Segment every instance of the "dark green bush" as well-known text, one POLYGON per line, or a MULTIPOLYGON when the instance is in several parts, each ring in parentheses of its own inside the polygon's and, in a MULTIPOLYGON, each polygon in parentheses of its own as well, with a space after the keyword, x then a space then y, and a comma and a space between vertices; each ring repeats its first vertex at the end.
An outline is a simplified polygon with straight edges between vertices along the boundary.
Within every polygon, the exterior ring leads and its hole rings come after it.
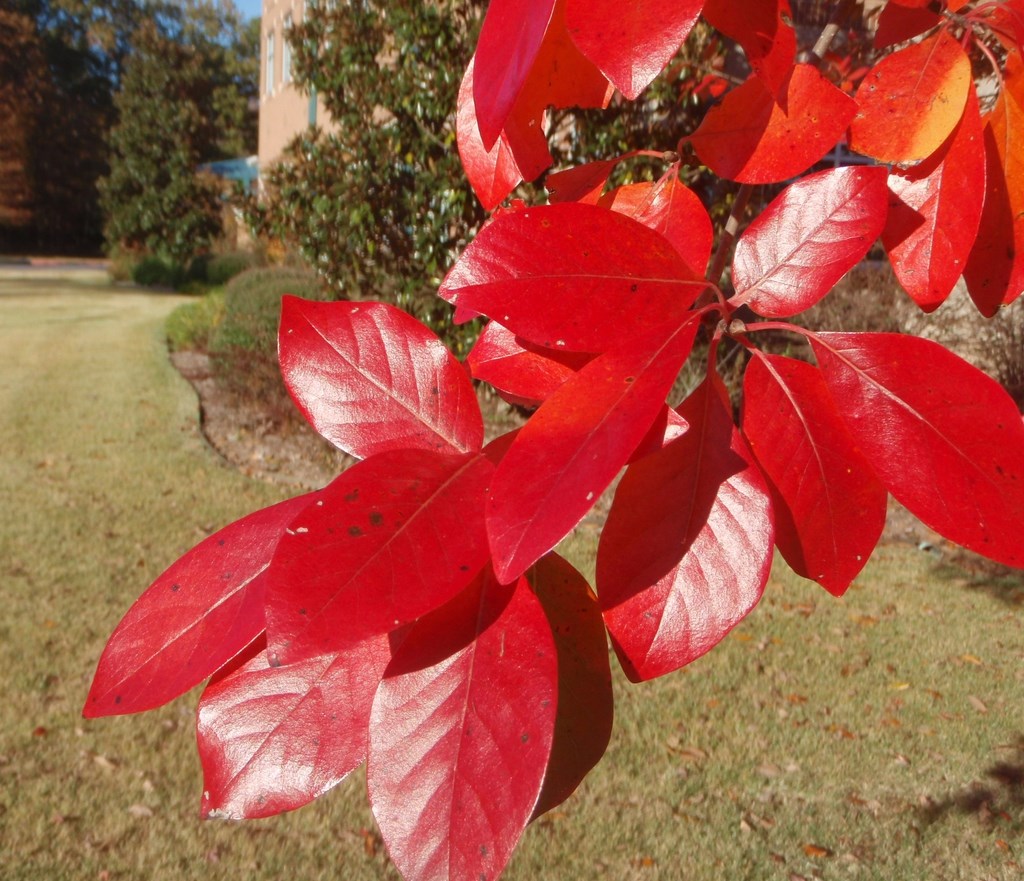
POLYGON ((158 287, 177 288, 185 282, 187 274, 182 266, 174 262, 155 256, 147 256, 132 267, 131 274, 132 280, 137 284, 148 287, 158 287))
POLYGON ((280 377, 277 358, 277 335, 282 297, 287 294, 315 300, 335 300, 316 274, 308 270, 277 268, 257 268, 246 271, 232 279, 225 288, 223 315, 212 335, 209 348, 214 368, 222 383, 231 390, 248 397, 259 398, 272 413, 288 409, 287 395, 280 377))
POLYGON ((277 335, 282 297, 287 293, 307 299, 328 300, 335 298, 325 289, 317 274, 307 270, 276 268, 255 268, 236 275, 224 289, 224 315, 211 341, 211 353, 223 354, 239 348, 253 351, 276 358, 277 335))
POLYGON ((219 255, 209 254, 197 257, 189 264, 188 275, 189 280, 207 284, 211 286, 222 286, 241 273, 260 264, 260 258, 254 253, 243 251, 234 251, 219 255))

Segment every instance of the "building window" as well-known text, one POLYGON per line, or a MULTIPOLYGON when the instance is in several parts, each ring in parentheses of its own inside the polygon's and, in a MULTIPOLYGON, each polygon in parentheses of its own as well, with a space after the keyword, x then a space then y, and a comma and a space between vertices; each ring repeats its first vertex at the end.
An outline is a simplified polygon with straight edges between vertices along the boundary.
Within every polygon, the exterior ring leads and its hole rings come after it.
POLYGON ((292 80, 291 69, 291 47, 289 39, 289 32, 292 26, 292 17, 290 14, 285 17, 284 24, 282 46, 282 72, 281 77, 282 85, 288 84, 292 80))
POLYGON ((267 34, 266 43, 266 59, 265 90, 267 94, 272 94, 274 87, 275 45, 275 36, 273 32, 267 34))

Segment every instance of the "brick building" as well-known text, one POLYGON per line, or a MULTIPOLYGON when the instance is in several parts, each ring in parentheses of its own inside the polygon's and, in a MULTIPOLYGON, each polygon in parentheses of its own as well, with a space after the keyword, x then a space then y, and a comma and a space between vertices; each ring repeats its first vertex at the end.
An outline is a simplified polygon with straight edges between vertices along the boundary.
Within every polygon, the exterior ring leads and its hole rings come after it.
POLYGON ((260 170, 272 164, 280 155, 287 144, 308 125, 325 125, 327 119, 322 100, 302 93, 295 85, 291 65, 291 55, 287 37, 288 28, 301 21, 307 4, 311 5, 316 0, 263 0, 261 26, 261 48, 258 159, 260 170))

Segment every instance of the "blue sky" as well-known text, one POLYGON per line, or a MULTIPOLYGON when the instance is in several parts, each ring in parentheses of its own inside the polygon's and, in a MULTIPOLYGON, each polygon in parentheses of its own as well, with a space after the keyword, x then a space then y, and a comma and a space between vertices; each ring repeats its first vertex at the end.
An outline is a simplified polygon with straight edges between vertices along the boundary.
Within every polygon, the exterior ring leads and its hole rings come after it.
POLYGON ((255 18, 261 16, 262 0, 234 0, 235 5, 243 14, 248 19, 255 18))

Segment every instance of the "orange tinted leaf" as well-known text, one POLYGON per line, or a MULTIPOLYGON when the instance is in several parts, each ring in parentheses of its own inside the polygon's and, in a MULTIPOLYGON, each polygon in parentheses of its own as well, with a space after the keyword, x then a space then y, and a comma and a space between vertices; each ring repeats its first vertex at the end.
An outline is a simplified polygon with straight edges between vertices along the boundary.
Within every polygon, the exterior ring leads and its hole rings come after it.
POLYGON ((982 313, 991 317, 1002 304, 1013 302, 1024 290, 1024 154, 1024 66, 1018 53, 1008 56, 1003 88, 993 110, 987 118, 985 137, 987 168, 985 200, 978 238, 965 271, 965 280, 972 298, 982 313))
POLYGON ((934 153, 952 132, 962 116, 972 78, 970 60, 956 39, 943 31, 935 36, 892 53, 876 64, 863 80, 856 95, 858 111, 850 126, 849 143, 852 150, 885 162, 900 163, 920 161, 934 153))
POLYGON ((854 101, 834 86, 813 66, 799 63, 793 69, 777 99, 759 77, 752 77, 728 94, 718 106, 709 111, 690 141, 701 160, 719 176, 745 183, 768 183, 784 181, 801 173, 825 155, 835 144, 857 111, 854 101))
POLYGON ((894 168, 887 179, 890 192, 889 215, 882 237, 896 276, 905 290, 924 311, 931 312, 946 299, 963 272, 977 235, 985 192, 985 155, 983 133, 977 98, 972 85, 962 119, 946 143, 930 158, 909 169, 894 168))

